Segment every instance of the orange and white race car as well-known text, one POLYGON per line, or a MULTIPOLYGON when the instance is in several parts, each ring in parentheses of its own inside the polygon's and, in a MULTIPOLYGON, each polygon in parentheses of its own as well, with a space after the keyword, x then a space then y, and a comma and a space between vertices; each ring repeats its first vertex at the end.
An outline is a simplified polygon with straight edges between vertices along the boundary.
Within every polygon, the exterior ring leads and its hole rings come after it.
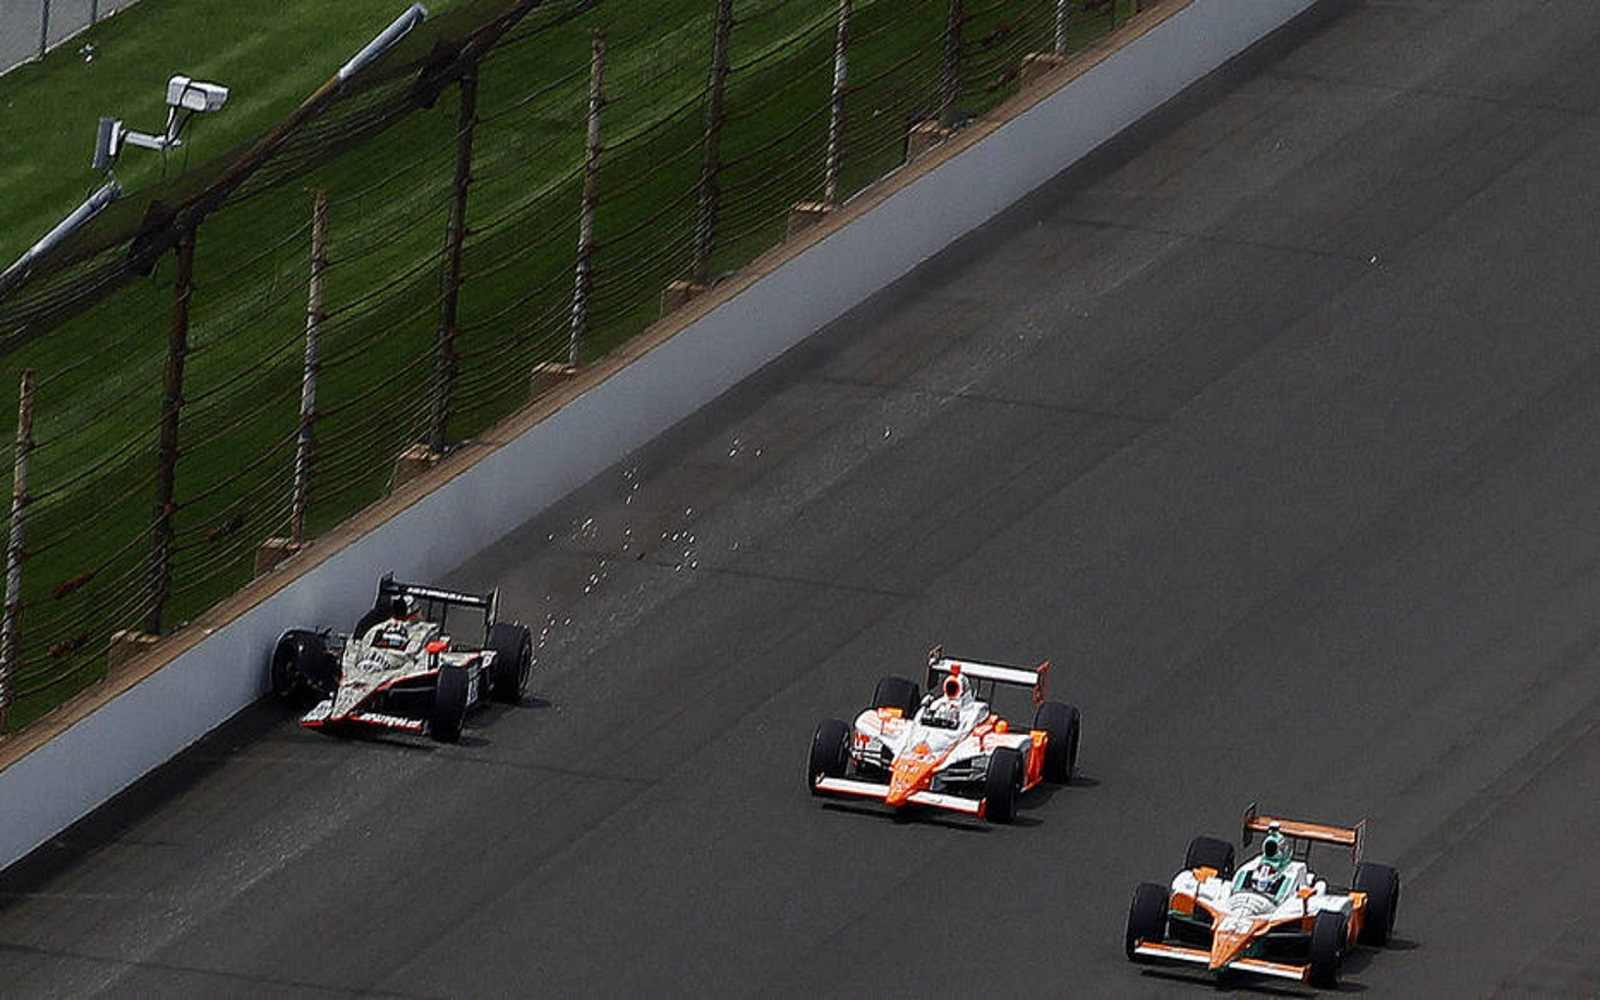
POLYGON ((1256 833, 1266 834, 1261 854, 1235 869, 1233 844, 1210 837, 1196 837, 1190 843, 1184 867, 1167 886, 1147 882, 1136 887, 1126 928, 1126 954, 1132 961, 1166 961, 1206 966, 1211 972, 1236 971, 1330 987, 1338 984, 1343 957, 1358 944, 1386 945, 1394 927, 1400 892, 1399 874, 1392 867, 1360 860, 1365 822, 1349 828, 1259 815, 1253 803, 1244 813, 1242 843, 1247 848, 1256 833), (1337 891, 1309 868, 1310 852, 1314 844, 1333 845, 1349 849, 1354 868, 1349 890, 1337 891))
POLYGON ((949 810, 1003 823, 1012 820, 1019 796, 1043 782, 1066 783, 1075 769, 1079 738, 1079 712, 1074 706, 1045 700, 1049 662, 1032 669, 947 657, 939 646, 930 651, 926 676, 928 695, 919 696, 918 684, 901 677, 884 677, 877 685, 871 706, 859 714, 853 726, 835 718, 821 722, 814 733, 806 780, 812 794, 876 800, 896 809, 919 806, 949 810), (1030 689, 1035 710, 1030 728, 1015 727, 991 709, 990 702, 1000 685, 1030 689))

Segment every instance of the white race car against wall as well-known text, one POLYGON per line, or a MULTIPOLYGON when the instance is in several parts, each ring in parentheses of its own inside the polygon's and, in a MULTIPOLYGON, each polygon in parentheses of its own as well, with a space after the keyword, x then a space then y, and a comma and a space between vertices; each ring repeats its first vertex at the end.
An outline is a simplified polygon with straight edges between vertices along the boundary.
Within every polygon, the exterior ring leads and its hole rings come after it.
POLYGON ((1210 837, 1196 837, 1190 843, 1184 866, 1168 887, 1148 882, 1138 885, 1128 914, 1125 951, 1132 961, 1164 961, 1202 965, 1215 974, 1230 970, 1330 987, 1337 986, 1344 956, 1358 944, 1386 945, 1394 927, 1400 892, 1399 874, 1392 867, 1360 860, 1365 823, 1348 828, 1259 815, 1253 803, 1243 817, 1242 844, 1248 848, 1255 833, 1266 833, 1262 853, 1235 870, 1233 844, 1210 837), (1313 844, 1327 844, 1348 848, 1355 867, 1349 890, 1337 892, 1308 866, 1313 844))
POLYGON ((478 595, 395 581, 390 573, 380 580, 375 605, 347 636, 330 630, 289 629, 276 642, 270 663, 271 682, 277 696, 294 703, 316 702, 301 722, 308 728, 338 731, 377 729, 429 735, 442 742, 458 742, 467 713, 492 699, 515 704, 522 699, 532 668, 531 630, 519 623, 497 621, 498 591, 478 595), (463 622, 470 634, 481 635, 482 643, 461 643, 446 629, 452 608, 482 615, 481 622, 474 617, 463 622))
POLYGON ((1075 769, 1079 737, 1079 711, 1073 706, 1044 700, 1050 663, 1032 669, 946 657, 938 646, 930 652, 926 677, 928 695, 919 697, 918 685, 904 677, 884 677, 878 684, 870 707, 858 715, 853 726, 837 719, 825 720, 814 731, 806 782, 814 795, 851 797, 879 801, 895 809, 918 806, 949 810, 1002 823, 1012 821, 1019 796, 1043 782, 1066 783, 1075 769), (1029 688, 1036 708, 1031 728, 1018 730, 989 707, 997 686, 1029 688))

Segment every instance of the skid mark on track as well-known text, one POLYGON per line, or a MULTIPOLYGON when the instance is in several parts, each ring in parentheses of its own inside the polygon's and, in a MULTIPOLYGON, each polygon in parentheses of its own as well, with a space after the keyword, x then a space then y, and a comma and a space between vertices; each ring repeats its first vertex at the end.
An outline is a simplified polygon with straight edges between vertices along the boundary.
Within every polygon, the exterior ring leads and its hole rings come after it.
POLYGON ((0 951, 31 956, 65 960, 114 967, 119 976, 134 970, 146 970, 161 973, 208 977, 238 985, 255 985, 294 990, 298 993, 344 997, 380 997, 404 1000, 436 1000, 440 995, 360 988, 349 988, 302 980, 255 975, 188 965, 137 960, 127 960, 70 950, 46 949, 0 942, 0 951))
POLYGON ((824 384, 849 386, 879 390, 882 395, 899 394, 927 398, 942 402, 961 401, 1032 409, 1056 413, 1149 425, 1165 423, 1165 417, 1110 411, 1066 403, 1055 404, 1032 400, 1010 398, 971 391, 968 385, 954 392, 947 392, 895 383, 884 383, 841 376, 823 376, 813 380, 824 384))
POLYGON ((1521 997, 1550 997, 1557 996, 1590 997, 1600 996, 1600 927, 1586 914, 1576 914, 1569 919, 1567 930, 1545 947, 1530 956, 1526 963, 1500 983, 1494 991, 1496 996, 1521 997))
POLYGON ((1478 839, 1478 831, 1500 819, 1521 793, 1537 784, 1545 774, 1583 741, 1600 731, 1600 697, 1575 707, 1576 714, 1531 751, 1505 768, 1501 780, 1490 784, 1437 825, 1438 832, 1404 853, 1398 866, 1412 882, 1424 880, 1429 870, 1467 843, 1478 839))

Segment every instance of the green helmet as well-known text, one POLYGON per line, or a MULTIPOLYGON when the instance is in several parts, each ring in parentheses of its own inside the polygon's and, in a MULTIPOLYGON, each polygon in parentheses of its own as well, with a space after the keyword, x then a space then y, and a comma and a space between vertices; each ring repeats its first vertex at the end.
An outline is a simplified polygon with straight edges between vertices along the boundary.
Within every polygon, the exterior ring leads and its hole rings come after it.
POLYGON ((1281 865, 1289 860, 1289 848, 1285 838, 1275 827, 1267 835, 1263 844, 1263 859, 1275 865, 1281 865))

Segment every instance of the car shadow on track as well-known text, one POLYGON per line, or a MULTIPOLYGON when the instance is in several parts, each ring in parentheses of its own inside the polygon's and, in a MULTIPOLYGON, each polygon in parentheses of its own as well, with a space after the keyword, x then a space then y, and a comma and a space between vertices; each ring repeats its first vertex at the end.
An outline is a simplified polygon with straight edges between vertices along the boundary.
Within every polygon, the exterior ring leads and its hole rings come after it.
POLYGON ((1144 977, 1222 992, 1281 997, 1310 998, 1329 992, 1363 992, 1367 987, 1344 981, 1336 991, 1317 990, 1308 986, 1291 986, 1268 980, 1240 974, 1233 975, 1223 974, 1214 976, 1207 973, 1196 973, 1170 969, 1157 969, 1147 968, 1140 971, 1144 977))
MULTIPOLYGON (((470 748, 491 746, 495 742, 490 735, 501 719, 509 714, 527 710, 544 710, 554 707, 552 702, 538 697, 526 697, 513 704, 492 702, 470 717, 456 745, 470 748)), ((446 746, 423 734, 414 735, 357 728, 335 728, 317 729, 315 735, 340 742, 358 743, 367 746, 379 746, 419 753, 432 753, 446 746)), ((276 710, 284 721, 293 721, 299 717, 300 709, 272 701, 266 711, 276 710)))
POLYGON ((469 722, 475 722, 479 725, 491 722, 508 714, 528 710, 541 711, 553 708, 555 703, 537 696, 527 696, 514 703, 491 702, 486 705, 474 716, 469 716, 469 722))
POLYGON ((1345 957, 1343 964, 1343 975, 1362 974, 1371 967, 1381 970, 1388 952, 1408 952, 1422 947, 1421 942, 1393 936, 1384 947, 1359 947, 1345 957))
POLYGON ((1359 994, 1368 991, 1368 985, 1350 978, 1364 973, 1370 968, 1381 967, 1384 952, 1416 950, 1421 943, 1407 939, 1395 938, 1382 948, 1360 947, 1347 955, 1343 961, 1340 985, 1331 989, 1288 985, 1243 974, 1213 976, 1181 969, 1143 968, 1140 973, 1147 977, 1228 992, 1283 997, 1310 997, 1331 994, 1359 994))
MULTIPOLYGON (((838 800, 828 800, 821 803, 824 810, 876 817, 898 823, 918 823, 951 829, 986 833, 992 831, 995 825, 976 818, 949 815, 933 809, 889 810, 882 806, 838 800)), ((1009 825, 1028 828, 1046 825, 1047 819, 1024 814, 1035 812, 1051 802, 1062 789, 1098 787, 1099 781, 1090 776, 1075 775, 1066 785, 1042 785, 1026 794, 1017 804, 1017 812, 1009 825)))
MULTIPOLYGON (((1074 774, 1064 785, 1042 784, 1026 794, 1018 801, 1016 806, 1018 813, 1031 812, 1039 810, 1052 802, 1059 793, 1076 789, 1085 789, 1098 787, 1100 782, 1091 776, 1081 774, 1074 774)), ((1022 825, 1033 825, 1030 823, 1023 823, 1024 818, 1020 814, 1015 821, 1022 825)), ((1034 819, 1032 823, 1043 822, 1034 819)))

